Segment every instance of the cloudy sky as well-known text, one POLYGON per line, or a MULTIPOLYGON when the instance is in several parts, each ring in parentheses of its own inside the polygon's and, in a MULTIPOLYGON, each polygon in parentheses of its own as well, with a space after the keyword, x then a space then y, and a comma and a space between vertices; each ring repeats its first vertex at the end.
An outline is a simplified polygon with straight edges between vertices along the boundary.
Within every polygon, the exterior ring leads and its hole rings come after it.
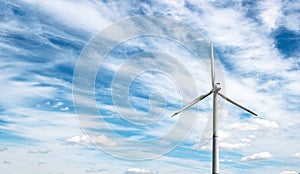
POLYGON ((45 1, 39 0, 17 0, 13 1, 1 1, 0 6, 0 147, 0 173, 32 173, 79 173, 120 174, 211 173, 211 140, 204 135, 210 134, 209 123, 211 116, 212 97, 207 98, 176 118, 169 118, 171 114, 187 102, 200 95, 210 91, 211 85, 209 74, 209 40, 213 41, 216 54, 216 76, 222 87, 222 93, 257 113, 259 117, 253 117, 238 108, 220 100, 219 116, 220 120, 220 171, 225 174, 252 173, 295 174, 300 172, 299 164, 300 160, 300 58, 300 3, 295 0, 286 1, 274 0, 249 1, 179 0, 158 2, 150 0, 115 1, 103 0, 78 1, 64 0, 45 1))

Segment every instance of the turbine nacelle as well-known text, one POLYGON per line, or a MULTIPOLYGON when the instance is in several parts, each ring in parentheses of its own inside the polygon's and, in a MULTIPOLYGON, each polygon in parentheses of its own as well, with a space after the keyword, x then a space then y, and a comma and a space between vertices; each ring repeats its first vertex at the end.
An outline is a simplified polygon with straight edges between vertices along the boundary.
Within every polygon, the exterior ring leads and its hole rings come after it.
POLYGON ((221 86, 220 83, 216 83, 213 88, 212 90, 214 94, 214 92, 217 92, 221 90, 221 86))

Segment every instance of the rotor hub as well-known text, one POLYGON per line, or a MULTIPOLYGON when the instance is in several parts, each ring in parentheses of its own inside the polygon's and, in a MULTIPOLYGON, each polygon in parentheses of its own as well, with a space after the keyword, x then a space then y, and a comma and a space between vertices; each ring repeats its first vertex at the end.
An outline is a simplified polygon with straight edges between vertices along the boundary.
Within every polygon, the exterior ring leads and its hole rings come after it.
POLYGON ((214 85, 213 92, 219 92, 217 91, 221 90, 221 86, 220 83, 217 83, 214 85))

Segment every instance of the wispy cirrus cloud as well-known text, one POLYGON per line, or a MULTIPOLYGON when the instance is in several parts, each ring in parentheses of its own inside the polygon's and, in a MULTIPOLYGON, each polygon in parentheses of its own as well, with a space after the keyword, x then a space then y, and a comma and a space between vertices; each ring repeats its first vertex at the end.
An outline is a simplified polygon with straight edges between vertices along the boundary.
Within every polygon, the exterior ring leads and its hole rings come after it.
POLYGON ((98 31, 111 24, 111 22, 106 15, 111 14, 108 7, 101 3, 97 3, 97 5, 91 1, 81 1, 73 2, 61 0, 56 1, 53 3, 49 3, 45 1, 37 0, 24 0, 24 2, 30 4, 28 5, 34 6, 53 17, 57 20, 66 25, 70 25, 75 28, 79 28, 92 32, 98 31))
POLYGON ((282 2, 278 0, 279 1, 272 1, 274 2, 266 1, 260 1, 258 4, 259 12, 260 10, 259 16, 266 27, 270 29, 270 30, 275 29, 279 26, 278 25, 279 20, 282 16, 282 2))
POLYGON ((91 137, 87 135, 84 135, 80 136, 76 136, 66 139, 65 142, 67 144, 77 144, 88 145, 92 145, 92 143, 99 144, 107 146, 116 146, 117 144, 116 142, 108 138, 104 135, 97 136, 93 137, 91 137))

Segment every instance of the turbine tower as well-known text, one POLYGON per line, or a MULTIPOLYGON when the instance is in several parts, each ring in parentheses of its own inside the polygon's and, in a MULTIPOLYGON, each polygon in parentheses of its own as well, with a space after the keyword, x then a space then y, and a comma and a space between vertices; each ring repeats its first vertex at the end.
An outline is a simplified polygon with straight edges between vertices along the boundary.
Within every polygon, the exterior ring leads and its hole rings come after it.
POLYGON ((200 96, 195 99, 179 110, 170 116, 173 117, 184 111, 203 99, 207 97, 211 94, 213 94, 213 110, 212 108, 213 114, 213 129, 212 156, 212 174, 219 174, 219 159, 218 138, 218 129, 217 108, 217 97, 219 96, 231 103, 252 114, 256 116, 257 116, 257 114, 237 103, 219 92, 221 90, 220 83, 216 83, 215 80, 215 74, 214 55, 213 44, 211 41, 210 45, 211 61, 211 77, 212 87, 211 91, 206 94, 200 96))

